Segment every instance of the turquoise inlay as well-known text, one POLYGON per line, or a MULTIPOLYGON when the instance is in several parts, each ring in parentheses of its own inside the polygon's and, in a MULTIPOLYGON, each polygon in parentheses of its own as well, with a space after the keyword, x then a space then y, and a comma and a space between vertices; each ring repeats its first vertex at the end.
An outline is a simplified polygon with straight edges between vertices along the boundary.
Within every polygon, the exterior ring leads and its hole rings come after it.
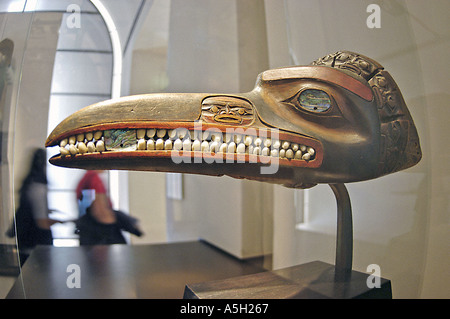
POLYGON ((136 140, 137 142, 136 134, 136 130, 125 130, 127 129, 122 130, 118 129, 119 130, 106 130, 104 133, 105 146, 107 150, 136 150, 136 140))

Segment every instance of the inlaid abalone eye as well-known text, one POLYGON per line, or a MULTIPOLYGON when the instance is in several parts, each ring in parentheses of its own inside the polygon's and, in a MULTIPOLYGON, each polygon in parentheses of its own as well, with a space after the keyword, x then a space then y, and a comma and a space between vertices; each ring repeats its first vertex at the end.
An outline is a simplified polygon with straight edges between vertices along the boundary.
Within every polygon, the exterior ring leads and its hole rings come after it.
POLYGON ((298 97, 298 102, 300 107, 308 111, 314 112, 318 113, 325 112, 331 108, 331 100, 327 93, 321 90, 313 89, 307 89, 300 93, 298 97))

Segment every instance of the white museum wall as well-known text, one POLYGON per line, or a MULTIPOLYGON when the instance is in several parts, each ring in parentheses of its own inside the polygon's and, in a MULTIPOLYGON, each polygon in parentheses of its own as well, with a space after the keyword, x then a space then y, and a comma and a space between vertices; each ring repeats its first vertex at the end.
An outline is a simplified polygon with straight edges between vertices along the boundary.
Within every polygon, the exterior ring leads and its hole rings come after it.
MULTIPOLYGON (((429 143, 427 154, 430 158, 430 165, 427 171, 429 194, 427 205, 427 213, 428 228, 426 232, 428 236, 425 240, 426 250, 425 269, 421 286, 420 298, 450 298, 450 256, 449 252, 450 244, 450 207, 449 203, 450 185, 450 142, 448 138, 450 134, 449 122, 450 112, 448 105, 449 95, 448 88, 450 69, 447 59, 450 51, 450 22, 447 17, 450 7, 449 1, 435 1, 432 7, 423 2, 415 0, 407 3, 407 7, 411 17, 411 24, 417 43, 417 53, 419 57, 422 71, 422 79, 424 87, 424 95, 413 94, 413 103, 423 103, 428 117, 428 140, 425 134, 425 143, 429 143)), ((427 201, 424 193, 420 200, 427 201)), ((425 203, 418 201, 416 205, 425 205, 425 203)))

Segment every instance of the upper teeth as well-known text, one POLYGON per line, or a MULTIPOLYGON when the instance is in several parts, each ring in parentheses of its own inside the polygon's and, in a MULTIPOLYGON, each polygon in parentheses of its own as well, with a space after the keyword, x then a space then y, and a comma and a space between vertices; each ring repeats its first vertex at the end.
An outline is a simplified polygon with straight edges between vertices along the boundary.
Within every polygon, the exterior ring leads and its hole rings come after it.
POLYGON ((90 132, 69 137, 60 141, 60 152, 61 156, 110 151, 120 151, 122 147, 122 142, 119 147, 116 140, 114 146, 106 137, 104 132, 108 133, 122 131, 127 133, 127 138, 135 138, 135 142, 127 141, 126 149, 123 150, 130 151, 134 150, 143 151, 160 151, 167 150, 188 151, 214 153, 249 154, 285 158, 291 160, 302 160, 309 161, 315 159, 315 149, 309 146, 290 142, 285 140, 280 141, 254 136, 238 134, 226 134, 222 135, 205 131, 200 133, 196 131, 156 129, 121 130, 100 131, 90 132))

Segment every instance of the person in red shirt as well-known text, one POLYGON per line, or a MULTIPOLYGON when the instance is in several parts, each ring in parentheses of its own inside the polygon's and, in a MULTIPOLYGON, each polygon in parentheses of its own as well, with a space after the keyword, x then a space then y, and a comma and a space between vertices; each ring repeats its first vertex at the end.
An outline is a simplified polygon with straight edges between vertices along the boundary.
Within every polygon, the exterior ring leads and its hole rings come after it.
POLYGON ((94 189, 96 192, 96 194, 106 194, 107 192, 102 180, 101 179, 99 175, 102 171, 94 170, 88 170, 79 182, 76 189, 77 199, 81 200, 83 195, 81 190, 90 189, 94 189))
POLYGON ((77 199, 81 202, 86 195, 85 190, 92 192, 92 202, 88 203, 88 207, 85 214, 81 214, 81 217, 76 221, 77 233, 80 236, 80 245, 109 244, 125 244, 126 241, 122 234, 122 230, 129 232, 137 236, 142 236, 142 233, 138 227, 138 220, 120 211, 113 210, 106 188, 99 174, 101 171, 90 170, 86 172, 76 188, 77 199))
POLYGON ((79 182, 76 189, 76 195, 79 202, 79 205, 83 206, 82 208, 80 212, 80 216, 84 215, 86 207, 85 206, 90 206, 95 198, 99 200, 96 203, 96 204, 100 210, 96 212, 100 220, 108 219, 111 213, 112 204, 107 194, 106 188, 100 176, 103 171, 99 170, 88 170, 79 182), (82 198, 87 195, 90 198, 82 198), (83 192, 88 189, 88 192, 83 192))

